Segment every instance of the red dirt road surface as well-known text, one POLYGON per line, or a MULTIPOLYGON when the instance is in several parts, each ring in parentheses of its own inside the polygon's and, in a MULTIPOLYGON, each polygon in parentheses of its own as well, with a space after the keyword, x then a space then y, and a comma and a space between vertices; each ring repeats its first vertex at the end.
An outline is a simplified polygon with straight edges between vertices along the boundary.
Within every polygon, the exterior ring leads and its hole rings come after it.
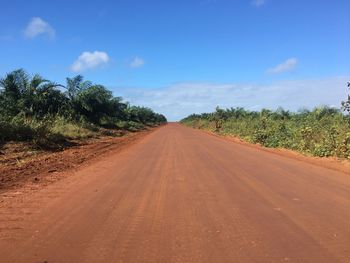
POLYGON ((32 193, 23 194, 20 190, 9 192, 0 200, 0 262, 190 262, 350 262, 350 175, 224 140, 177 124, 170 124, 162 127, 120 152, 112 153, 104 159, 77 171, 72 175, 32 193))

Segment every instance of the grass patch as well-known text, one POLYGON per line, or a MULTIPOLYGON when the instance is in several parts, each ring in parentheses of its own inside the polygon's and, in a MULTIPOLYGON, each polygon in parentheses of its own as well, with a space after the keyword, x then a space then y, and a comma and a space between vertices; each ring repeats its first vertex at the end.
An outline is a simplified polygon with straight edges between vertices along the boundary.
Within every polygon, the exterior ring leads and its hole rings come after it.
POLYGON ((50 133, 58 136, 62 136, 63 138, 72 139, 85 139, 90 138, 96 136, 96 135, 99 130, 98 128, 90 124, 91 125, 86 125, 78 124, 73 122, 69 122, 62 118, 59 118, 55 120, 50 128, 50 133))

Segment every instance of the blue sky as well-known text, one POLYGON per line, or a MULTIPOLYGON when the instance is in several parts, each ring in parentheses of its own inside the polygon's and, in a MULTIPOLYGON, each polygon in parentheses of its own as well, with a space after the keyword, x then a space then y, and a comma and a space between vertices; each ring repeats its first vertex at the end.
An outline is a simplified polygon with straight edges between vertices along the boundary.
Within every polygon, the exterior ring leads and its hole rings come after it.
POLYGON ((60 83, 65 83, 65 77, 83 73, 86 79, 103 84, 131 102, 144 105, 166 114, 170 120, 177 120, 193 112, 211 111, 218 105, 223 107, 240 106, 252 109, 285 107, 294 111, 304 106, 309 108, 322 104, 338 106, 347 93, 346 82, 350 80, 350 1, 342 0, 332 1, 230 0, 206 0, 148 1, 144 0, 102 1, 12 1, 2 0, 0 22, 0 75, 20 67, 31 73, 40 73, 45 77, 60 83))

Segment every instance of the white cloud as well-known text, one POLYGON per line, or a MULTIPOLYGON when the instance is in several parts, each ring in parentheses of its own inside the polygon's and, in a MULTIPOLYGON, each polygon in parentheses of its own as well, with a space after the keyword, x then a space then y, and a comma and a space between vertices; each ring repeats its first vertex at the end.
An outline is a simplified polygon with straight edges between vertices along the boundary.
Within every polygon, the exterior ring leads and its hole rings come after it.
POLYGON ((108 63, 110 59, 107 53, 106 52, 98 51, 90 52, 85 50, 71 66, 71 70, 74 72, 80 72, 85 70, 92 69, 99 67, 108 63))
POLYGON ((136 57, 130 62, 129 66, 132 68, 135 68, 142 67, 145 63, 143 59, 138 57, 136 57))
POLYGON ((335 77, 324 79, 298 80, 290 81, 282 81, 266 85, 254 84, 226 84, 204 83, 179 83, 160 89, 125 89, 127 88, 114 89, 116 95, 124 97, 128 101, 135 105, 143 105, 151 108, 158 112, 165 114, 170 121, 178 120, 192 113, 196 113, 209 112, 214 110, 216 106, 227 108, 232 107, 243 107, 250 110, 258 110, 262 108, 276 109, 279 105, 286 109, 295 111, 303 107, 311 108, 321 105, 326 105, 340 107, 341 101, 347 97, 348 88, 346 84, 350 80, 350 76, 346 77, 335 77))
POLYGON ((29 23, 24 31, 24 36, 28 38, 34 38, 39 35, 46 35, 50 38, 54 38, 55 36, 55 30, 50 26, 51 25, 39 17, 33 17, 29 23))
POLYGON ((278 65, 273 68, 267 70, 266 72, 270 74, 277 74, 292 70, 297 66, 298 62, 299 61, 295 58, 290 58, 288 59, 282 63, 278 65))
POLYGON ((266 1, 264 0, 254 0, 251 2, 253 6, 258 7, 259 7, 265 4, 266 1))

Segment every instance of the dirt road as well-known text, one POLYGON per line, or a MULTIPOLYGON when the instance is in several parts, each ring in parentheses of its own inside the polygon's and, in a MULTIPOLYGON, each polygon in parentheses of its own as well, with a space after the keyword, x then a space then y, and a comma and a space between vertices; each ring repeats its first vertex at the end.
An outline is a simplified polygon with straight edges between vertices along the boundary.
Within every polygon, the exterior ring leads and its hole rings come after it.
POLYGON ((11 192, 2 197, 0 205, 0 262, 207 262, 350 262, 350 175, 324 168, 231 142, 176 124, 170 124, 159 129, 128 148, 80 170, 73 175, 33 193, 11 192))

